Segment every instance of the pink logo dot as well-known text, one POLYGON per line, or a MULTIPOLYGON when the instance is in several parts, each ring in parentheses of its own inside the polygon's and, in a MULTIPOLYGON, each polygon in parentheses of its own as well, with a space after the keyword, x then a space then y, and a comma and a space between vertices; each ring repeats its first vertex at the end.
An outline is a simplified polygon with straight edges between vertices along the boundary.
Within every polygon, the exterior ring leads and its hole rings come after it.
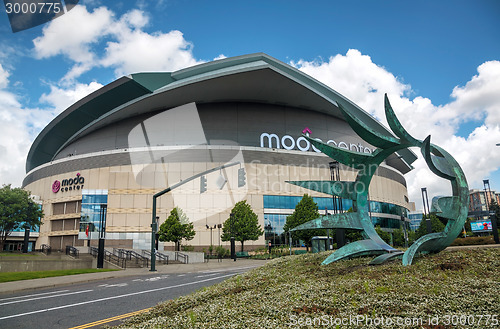
POLYGON ((60 183, 57 179, 52 185, 52 190, 55 194, 56 193, 60 190, 60 183))

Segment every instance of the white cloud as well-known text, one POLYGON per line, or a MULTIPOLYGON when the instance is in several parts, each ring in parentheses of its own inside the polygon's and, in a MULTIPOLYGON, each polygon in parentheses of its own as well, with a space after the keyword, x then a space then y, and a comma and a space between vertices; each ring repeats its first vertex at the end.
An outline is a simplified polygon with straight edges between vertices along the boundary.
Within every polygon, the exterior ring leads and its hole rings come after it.
POLYGON ((216 61, 214 60, 219 60, 227 58, 228 57, 223 54, 221 54, 219 55, 212 60, 216 61))
POLYGON ((8 81, 9 73, 5 70, 4 69, 0 63, 0 89, 7 87, 8 81))
POLYGON ((115 70, 116 75, 125 75, 141 71, 172 71, 199 63, 192 54, 192 44, 184 39, 183 33, 175 30, 167 33, 160 32, 148 33, 142 30, 149 24, 149 16, 143 11, 136 9, 129 11, 119 18, 115 18, 115 14, 105 7, 100 7, 91 12, 87 11, 86 7, 79 5, 63 16, 50 22, 43 30, 43 35, 34 40, 34 50, 37 58, 46 58, 58 55, 63 55, 75 63, 62 80, 64 81, 72 81, 96 66, 109 67, 115 70), (100 54, 92 48, 102 42, 106 43, 104 54, 100 54))
POLYGON ((27 108, 22 105, 16 95, 8 91, 9 83, 8 78, 10 74, 0 63, 0 125, 2 128, 2 134, 0 134, 0 184, 11 184, 14 186, 21 186, 23 177, 25 176, 25 163, 28 152, 35 137, 58 113, 77 101, 95 90, 103 86, 95 81, 88 84, 74 84, 65 88, 56 87, 52 85, 50 94, 43 94, 40 100, 51 105, 48 109, 34 108, 27 108))
POLYGON ((380 105, 383 98, 384 93, 390 93, 390 96, 403 97, 411 90, 411 87, 402 83, 391 73, 373 63, 370 57, 362 54, 357 49, 350 49, 345 56, 340 54, 330 57, 328 61, 322 61, 318 60, 309 62, 302 60, 290 63, 296 67, 319 80, 353 101, 363 109, 380 118, 384 118, 383 109, 380 105))
MULTIPOLYGON (((470 188, 483 186, 481 180, 500 168, 500 153, 494 149, 496 143, 500 142, 500 62, 494 61, 484 63, 478 67, 478 74, 464 85, 455 87, 451 94, 454 100, 443 106, 435 106, 430 99, 423 97, 408 98, 412 93, 411 86, 403 83, 391 73, 372 62, 370 57, 362 54, 357 50, 350 50, 344 55, 337 55, 326 61, 309 61, 301 60, 291 63, 299 69, 328 85, 386 123, 383 106, 383 94, 387 93, 394 109, 405 128, 416 138, 422 139, 431 134, 431 142, 447 150, 460 164, 466 175, 470 188), (461 124, 467 123, 484 118, 467 138, 456 136, 461 124)), ((420 150, 412 149, 420 158, 413 164, 415 169, 406 176, 410 199, 421 205, 420 187, 427 187, 430 196, 451 194, 450 184, 434 175, 428 168, 420 153, 420 150)))
POLYGON ((50 85, 51 92, 47 94, 44 93, 40 98, 40 102, 50 104, 54 109, 56 114, 60 113, 76 102, 93 92, 103 87, 103 85, 95 81, 88 84, 75 83, 65 88, 61 88, 54 85, 50 85))
POLYGON ((149 17, 142 11, 135 9, 124 14, 112 27, 113 33, 113 40, 107 42, 104 55, 100 63, 102 66, 115 68, 115 72, 117 76, 144 71, 173 71, 200 63, 194 57, 192 53, 192 44, 184 39, 183 35, 180 31, 174 30, 167 33, 155 32, 151 34, 147 33, 142 30, 149 22, 149 17))
POLYGON ((458 113, 466 118, 471 118, 476 119, 481 118, 484 113, 486 116, 485 123, 489 125, 500 125, 500 61, 488 61, 479 66, 477 70, 478 74, 473 77, 464 87, 455 87, 451 95, 455 100, 447 106, 452 108, 458 113))
POLYGON ((173 71, 199 63, 194 58, 191 51, 191 44, 184 39, 182 33, 178 31, 172 31, 166 34, 162 33, 148 34, 142 31, 129 31, 121 32, 116 42, 109 42, 106 48, 106 54, 101 63, 104 66, 115 68, 116 75, 121 75, 144 71, 173 71))
POLYGON ((55 20, 53 20, 43 28, 43 35, 33 40, 35 54, 37 58, 47 58, 58 55, 63 55, 75 62, 77 66, 90 69, 96 60, 96 55, 91 51, 91 46, 109 33, 108 30, 113 21, 113 12, 104 7, 96 8, 93 12, 89 13, 85 7, 77 5, 71 11, 55 20))
POLYGON ((19 102, 16 96, 12 93, 6 90, 8 86, 8 80, 9 72, 5 71, 0 64, 0 125, 2 128, 2 134, 0 134, 0 184, 13 184, 13 186, 20 186, 25 173, 25 162, 28 151, 35 134, 47 124, 53 116, 51 112, 38 109, 34 109, 24 108, 19 102))

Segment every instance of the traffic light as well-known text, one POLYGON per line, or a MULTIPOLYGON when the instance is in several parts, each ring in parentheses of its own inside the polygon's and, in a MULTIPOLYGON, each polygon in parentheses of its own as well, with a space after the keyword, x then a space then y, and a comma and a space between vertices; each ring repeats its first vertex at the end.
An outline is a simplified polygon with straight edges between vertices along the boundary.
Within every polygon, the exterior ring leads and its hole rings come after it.
POLYGON ((245 186, 246 182, 246 173, 244 168, 240 168, 239 170, 238 168, 238 187, 242 187, 245 186))
POLYGON ((205 176, 201 176, 200 179, 200 193, 202 193, 206 192, 207 188, 207 180, 205 176))

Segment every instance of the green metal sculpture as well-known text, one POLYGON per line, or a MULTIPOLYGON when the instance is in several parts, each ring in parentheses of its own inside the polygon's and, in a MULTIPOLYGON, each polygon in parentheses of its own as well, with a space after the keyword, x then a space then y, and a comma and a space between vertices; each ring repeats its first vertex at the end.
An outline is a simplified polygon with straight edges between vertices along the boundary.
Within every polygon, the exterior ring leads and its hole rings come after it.
POLYGON ((383 135, 371 129, 360 120, 347 112, 339 102, 338 106, 348 123, 360 137, 378 149, 371 154, 354 152, 326 144, 304 135, 309 142, 325 154, 343 164, 358 170, 357 176, 354 182, 340 181, 290 181, 289 183, 312 190, 353 200, 353 212, 328 215, 308 222, 296 227, 292 231, 308 229, 327 228, 340 228, 360 230, 365 239, 350 243, 337 250, 322 262, 323 266, 341 259, 370 255, 379 255, 370 264, 379 264, 395 257, 402 258, 404 265, 410 265, 417 254, 424 253, 436 253, 446 248, 460 233, 467 217, 468 187, 464 173, 454 158, 440 147, 430 143, 430 135, 423 141, 413 138, 403 127, 397 118, 386 95, 385 100, 385 112, 390 128, 397 137, 383 135), (431 211, 448 220, 444 230, 438 233, 431 233, 421 237, 404 252, 393 248, 380 238, 376 232, 369 215, 368 187, 375 172, 384 159, 395 152, 411 147, 419 147, 428 166, 433 173, 451 182, 453 197, 442 197, 433 202, 431 211))

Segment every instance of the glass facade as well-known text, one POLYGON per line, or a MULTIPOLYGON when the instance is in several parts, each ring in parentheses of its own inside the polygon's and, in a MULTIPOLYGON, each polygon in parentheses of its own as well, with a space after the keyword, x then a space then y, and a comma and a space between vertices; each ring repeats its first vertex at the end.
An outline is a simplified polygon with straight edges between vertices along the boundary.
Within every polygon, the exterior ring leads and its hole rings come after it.
POLYGON ((421 212, 413 212, 415 213, 410 213, 409 212, 408 217, 410 220, 410 228, 412 231, 416 231, 419 227, 423 217, 423 213, 421 212))
MULTIPOLYGON (((24 232, 25 230, 25 224, 23 221, 20 226, 15 229, 12 230, 12 232, 24 232)), ((30 228, 30 232, 39 232, 39 226, 34 226, 30 228)))
POLYGON ((388 214, 407 217, 408 212, 406 208, 393 204, 389 203, 373 201, 370 201, 370 212, 375 213, 388 214))
MULTIPOLYGON (((283 227, 286 222, 286 217, 293 213, 295 207, 301 200, 303 196, 289 196, 263 195, 264 210, 264 223, 265 239, 273 242, 273 244, 284 244, 285 240, 283 227), (286 214, 280 213, 272 213, 271 209, 284 211, 289 210, 286 214)), ((387 214, 407 217, 408 212, 406 208, 393 204, 374 201, 370 201, 370 213, 387 214)), ((377 216, 372 215, 371 218, 374 225, 382 228, 397 229, 401 227, 401 220, 396 218, 377 216)), ((333 203, 331 197, 313 197, 314 202, 316 202, 320 211, 326 209, 333 212, 333 203)), ((344 199, 342 201, 344 212, 352 207, 352 200, 344 199)))
POLYGON ((286 222, 286 219, 289 214, 272 214, 264 213, 264 225, 265 239, 270 241, 274 244, 284 244, 285 242, 284 240, 285 238, 283 234, 284 232, 283 228, 286 222))
POLYGON ((398 219, 383 217, 371 216, 371 219, 374 226, 379 226, 382 228, 384 228, 397 229, 401 227, 401 221, 398 219))
MULTIPOLYGON (((268 195, 264 195, 264 208, 271 209, 295 209, 295 206, 299 203, 303 196, 284 196, 268 195)), ((324 210, 326 207, 329 211, 333 211, 333 203, 331 197, 313 197, 314 202, 318 203, 318 209, 324 210)), ((352 207, 352 200, 344 199, 342 201, 344 211, 352 207)))
MULTIPOLYGON (((101 228, 100 226, 102 210, 107 207, 108 195, 108 190, 83 190, 82 195, 80 229, 79 231, 82 232, 92 238, 97 238, 97 235, 90 234, 93 232, 100 232, 101 228)), ((104 228, 105 226, 105 213, 104 211, 104 228)))

